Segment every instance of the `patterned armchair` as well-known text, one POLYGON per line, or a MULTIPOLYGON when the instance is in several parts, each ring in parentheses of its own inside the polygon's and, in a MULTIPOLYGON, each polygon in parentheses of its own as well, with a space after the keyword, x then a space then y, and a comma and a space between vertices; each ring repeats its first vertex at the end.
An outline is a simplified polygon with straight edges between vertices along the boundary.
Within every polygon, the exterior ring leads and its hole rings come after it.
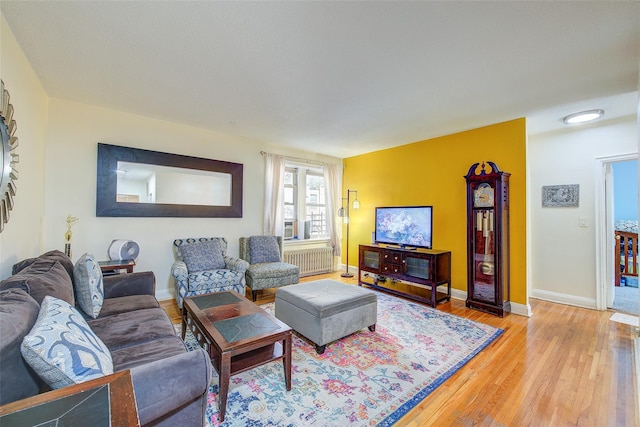
POLYGON ((227 241, 223 238, 188 238, 173 240, 173 250, 176 261, 172 264, 171 273, 174 278, 177 304, 182 309, 182 302, 185 297, 214 292, 233 290, 245 296, 245 273, 250 264, 246 261, 226 255, 227 241))
POLYGON ((246 273, 246 284, 251 289, 253 301, 256 301, 257 291, 263 289, 272 288, 299 283, 299 267, 288 263, 282 262, 282 236, 253 236, 251 237, 241 237, 239 241, 239 256, 250 263, 246 273))

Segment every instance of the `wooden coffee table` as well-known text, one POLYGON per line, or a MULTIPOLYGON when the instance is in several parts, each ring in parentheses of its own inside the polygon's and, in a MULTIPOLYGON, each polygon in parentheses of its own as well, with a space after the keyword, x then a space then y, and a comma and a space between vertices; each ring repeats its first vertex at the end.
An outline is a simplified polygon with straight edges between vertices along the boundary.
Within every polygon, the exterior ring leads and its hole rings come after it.
POLYGON ((292 332, 291 328, 264 310, 235 291, 227 291, 184 298, 183 302, 182 319, 182 338, 185 338, 187 327, 191 330, 201 346, 207 351, 219 376, 219 399, 220 421, 224 421, 230 376, 255 367, 270 361, 279 359, 283 359, 285 381, 287 390, 291 390, 291 364, 292 332))

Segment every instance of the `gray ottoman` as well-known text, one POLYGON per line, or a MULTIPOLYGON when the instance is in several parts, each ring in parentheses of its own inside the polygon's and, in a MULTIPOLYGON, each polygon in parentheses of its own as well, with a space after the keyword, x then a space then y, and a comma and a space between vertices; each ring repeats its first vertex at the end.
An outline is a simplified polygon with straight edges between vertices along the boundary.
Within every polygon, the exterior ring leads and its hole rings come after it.
POLYGON ((375 331, 375 326, 377 319, 377 295, 373 291, 357 286, 349 285, 333 280, 323 279, 277 289, 275 297, 275 316, 296 331, 316 344, 316 350, 320 355, 324 352, 326 344, 349 335, 367 326, 370 331, 375 331))

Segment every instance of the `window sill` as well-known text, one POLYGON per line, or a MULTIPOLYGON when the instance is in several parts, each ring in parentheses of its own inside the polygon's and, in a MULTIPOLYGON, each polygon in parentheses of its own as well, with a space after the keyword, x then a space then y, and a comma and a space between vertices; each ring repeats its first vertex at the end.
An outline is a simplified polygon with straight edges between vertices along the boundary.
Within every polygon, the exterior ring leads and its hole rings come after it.
POLYGON ((329 242, 329 238, 318 238, 314 239, 293 239, 283 240, 283 245, 284 249, 289 248, 294 248, 292 247, 298 248, 303 246, 318 247, 320 246, 324 247, 328 246, 329 242))

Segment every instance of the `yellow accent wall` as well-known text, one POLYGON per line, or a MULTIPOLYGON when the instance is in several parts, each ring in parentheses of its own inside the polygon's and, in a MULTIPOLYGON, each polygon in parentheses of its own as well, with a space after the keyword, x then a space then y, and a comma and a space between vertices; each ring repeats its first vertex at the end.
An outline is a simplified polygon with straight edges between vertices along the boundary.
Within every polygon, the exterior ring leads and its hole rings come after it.
MULTIPOLYGON (((511 173, 510 184, 511 289, 511 302, 527 305, 526 271, 526 118, 515 120, 344 159, 343 196, 347 189, 358 190, 359 210, 350 210, 349 265, 358 265, 358 244, 370 244, 376 206, 417 205, 430 205, 434 206, 433 219, 433 248, 452 251, 452 288, 466 291, 467 282, 466 251, 466 182, 464 177, 473 163, 492 160, 502 171, 511 173)), ((346 241, 343 237, 343 249, 342 262, 346 262, 344 247, 346 241)))

